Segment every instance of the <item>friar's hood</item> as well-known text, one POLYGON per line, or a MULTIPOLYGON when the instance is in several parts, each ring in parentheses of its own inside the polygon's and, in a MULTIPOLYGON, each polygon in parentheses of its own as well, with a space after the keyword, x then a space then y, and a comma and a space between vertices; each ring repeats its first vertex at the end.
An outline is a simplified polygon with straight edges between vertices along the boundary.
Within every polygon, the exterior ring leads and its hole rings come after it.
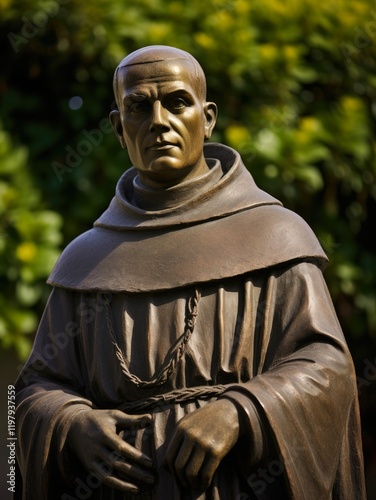
POLYGON ((119 180, 115 195, 109 207, 95 223, 93 228, 79 236, 65 249, 48 279, 50 285, 83 291, 144 292, 170 289, 228 278, 298 260, 311 260, 323 267, 327 259, 315 235, 301 217, 283 207, 280 202, 257 187, 251 175, 244 166, 238 153, 229 147, 214 143, 204 145, 205 156, 212 172, 209 177, 187 182, 177 187, 152 192, 139 185, 137 171, 132 167, 119 180), (144 197, 150 205, 147 210, 137 205, 137 197, 144 197))

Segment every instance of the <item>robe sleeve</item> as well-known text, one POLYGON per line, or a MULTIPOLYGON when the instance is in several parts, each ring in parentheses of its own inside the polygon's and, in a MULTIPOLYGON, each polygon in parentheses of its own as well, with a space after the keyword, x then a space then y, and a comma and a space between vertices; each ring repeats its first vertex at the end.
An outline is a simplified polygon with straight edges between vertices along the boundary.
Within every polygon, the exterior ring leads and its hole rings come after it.
POLYGON ((47 500, 58 497, 59 487, 78 476, 75 459, 66 448, 66 437, 71 419, 79 411, 92 406, 90 399, 86 396, 84 378, 81 368, 79 344, 80 316, 77 312, 80 294, 56 288, 51 294, 42 317, 31 354, 16 382, 17 460, 22 479, 22 500, 47 500))
POLYGON ((231 388, 222 396, 232 399, 237 406, 242 408, 243 416, 248 422, 248 433, 251 448, 249 465, 246 477, 258 499, 266 499, 274 479, 282 469, 289 498, 300 500, 321 499, 361 500, 366 498, 365 494, 356 381, 352 361, 321 271, 314 264, 300 263, 286 270, 274 273, 269 279, 260 329, 257 333, 260 350, 260 362, 258 372, 252 380, 231 388), (266 469, 258 468, 261 463, 266 469), (264 470, 269 471, 266 477, 264 470))

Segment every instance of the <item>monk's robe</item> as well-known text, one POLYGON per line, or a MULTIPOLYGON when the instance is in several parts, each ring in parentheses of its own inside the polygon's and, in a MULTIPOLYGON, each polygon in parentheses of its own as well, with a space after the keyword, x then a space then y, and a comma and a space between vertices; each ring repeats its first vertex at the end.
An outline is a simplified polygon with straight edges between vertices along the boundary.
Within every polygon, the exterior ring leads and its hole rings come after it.
POLYGON ((322 274, 327 258, 312 231, 300 217, 283 207, 280 202, 258 188, 235 150, 215 143, 205 145, 205 154, 210 171, 202 176, 166 190, 154 190, 142 185, 134 167, 120 178, 113 201, 91 230, 74 240, 63 252, 48 281, 53 288, 38 330, 31 355, 17 381, 17 456, 20 473, 18 493, 24 500, 91 499, 121 500, 134 499, 197 499, 245 500, 249 499, 342 500, 365 499, 358 403, 353 363, 322 274), (153 458, 157 479, 155 485, 134 496, 110 489, 82 467, 66 442, 71 420, 78 411, 88 409, 119 409, 130 414, 151 413, 154 422, 144 429, 120 432, 123 438, 153 458), (165 452, 177 423, 183 416, 218 398, 229 398, 237 407, 244 435, 221 463, 207 492, 186 490, 164 465, 165 452))

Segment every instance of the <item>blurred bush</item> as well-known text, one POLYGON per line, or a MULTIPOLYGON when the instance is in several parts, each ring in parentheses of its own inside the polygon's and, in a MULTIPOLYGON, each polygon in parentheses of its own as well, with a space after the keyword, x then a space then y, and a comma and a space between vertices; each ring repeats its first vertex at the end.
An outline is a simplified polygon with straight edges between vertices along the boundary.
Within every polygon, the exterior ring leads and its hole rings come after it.
MULTIPOLYGON (((311 0, 281 2, 277 0, 216 0, 183 2, 162 0, 99 0, 88 2, 73 0, 0 0, 3 62, 0 86, 5 164, 13 165, 1 173, 4 179, 1 206, 3 267, 2 271, 1 306, 14 318, 4 320, 1 333, 7 345, 18 342, 36 326, 34 312, 43 306, 42 284, 52 265, 61 233, 61 248, 78 234, 90 227, 107 205, 113 194, 116 181, 129 162, 110 130, 107 115, 113 101, 112 76, 115 66, 124 55, 147 44, 169 44, 188 50, 199 60, 207 73, 209 98, 219 105, 220 114, 213 140, 223 141, 239 150, 258 184, 303 216, 313 228, 330 258, 326 276, 336 308, 355 359, 363 360, 376 343, 376 257, 372 234, 375 230, 376 121, 376 10, 372 0, 333 0, 322 3, 311 0), (16 202, 7 202, 6 190, 11 184, 16 202), (29 191, 23 181, 15 181, 23 175, 32 186, 29 191)), ((26 343, 19 353, 26 355, 26 343)))
POLYGON ((33 308, 43 297, 43 287, 41 279, 48 275, 59 254, 59 245, 62 239, 60 230, 62 222, 61 218, 57 213, 43 209, 38 191, 33 184, 28 167, 27 147, 14 147, 7 132, 0 129, 0 275, 1 279, 0 292, 0 306, 1 310, 0 325, 0 342, 3 347, 14 347, 22 360, 28 355, 31 345, 30 333, 34 333, 39 319, 33 308))

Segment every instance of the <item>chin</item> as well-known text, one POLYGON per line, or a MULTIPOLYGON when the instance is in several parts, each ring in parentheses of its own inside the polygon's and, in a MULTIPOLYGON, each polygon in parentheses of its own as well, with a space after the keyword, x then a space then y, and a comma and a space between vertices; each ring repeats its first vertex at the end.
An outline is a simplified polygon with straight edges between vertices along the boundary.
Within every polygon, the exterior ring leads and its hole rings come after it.
POLYGON ((166 174, 177 171, 186 169, 186 165, 185 165, 178 161, 173 161, 169 157, 167 162, 165 158, 161 157, 151 163, 147 171, 151 173, 161 174, 166 173, 166 174))

